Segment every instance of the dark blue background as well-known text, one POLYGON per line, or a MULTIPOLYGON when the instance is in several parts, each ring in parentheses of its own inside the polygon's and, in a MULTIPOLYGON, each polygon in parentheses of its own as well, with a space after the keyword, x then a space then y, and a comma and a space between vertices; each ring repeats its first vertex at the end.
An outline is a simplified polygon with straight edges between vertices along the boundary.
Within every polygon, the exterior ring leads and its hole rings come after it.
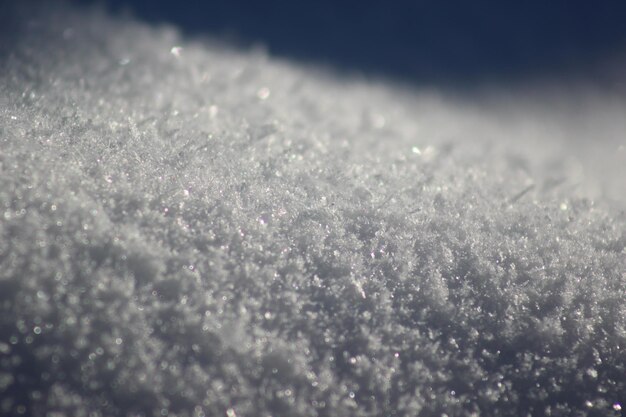
MULTIPOLYGON (((626 48, 626 1, 577 0, 509 1, 468 0, 464 1, 438 0, 357 1, 323 0, 300 1, 294 0, 219 0, 165 1, 143 0, 112 0, 105 3, 113 11, 131 10, 135 16, 152 23, 165 22, 176 25, 189 35, 204 34, 227 36, 243 45, 258 42, 264 43, 273 54, 329 64, 345 69, 406 79, 421 83, 473 83, 489 80, 568 73, 591 77, 597 76, 597 67, 608 57, 626 48)), ((75 0, 80 3, 90 3, 84 0, 75 0)))

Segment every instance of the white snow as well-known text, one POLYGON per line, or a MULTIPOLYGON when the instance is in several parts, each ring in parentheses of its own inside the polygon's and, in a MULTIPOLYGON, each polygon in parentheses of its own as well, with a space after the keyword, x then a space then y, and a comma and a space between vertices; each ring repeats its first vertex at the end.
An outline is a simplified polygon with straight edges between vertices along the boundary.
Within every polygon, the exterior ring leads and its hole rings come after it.
POLYGON ((239 51, 213 40, 188 40, 169 27, 154 27, 93 11, 41 6, 15 22, 20 31, 2 38, 0 65, 0 414, 44 416, 525 416, 619 416, 626 400, 626 323, 625 104, 622 96, 579 84, 538 82, 459 96, 293 64, 256 51, 239 51))

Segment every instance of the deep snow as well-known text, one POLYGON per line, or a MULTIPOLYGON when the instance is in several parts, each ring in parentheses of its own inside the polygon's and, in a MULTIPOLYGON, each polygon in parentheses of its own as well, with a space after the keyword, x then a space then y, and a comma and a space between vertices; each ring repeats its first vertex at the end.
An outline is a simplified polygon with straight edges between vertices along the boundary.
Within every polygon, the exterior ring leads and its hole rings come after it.
POLYGON ((46 416, 430 416, 621 415, 626 404, 626 238, 623 98, 584 86, 546 88, 541 82, 526 88, 457 97, 275 60, 261 51, 238 51, 212 40, 185 40, 169 27, 151 27, 98 12, 42 7, 27 19, 13 21, 17 31, 3 34, 0 49, 0 414, 46 416))

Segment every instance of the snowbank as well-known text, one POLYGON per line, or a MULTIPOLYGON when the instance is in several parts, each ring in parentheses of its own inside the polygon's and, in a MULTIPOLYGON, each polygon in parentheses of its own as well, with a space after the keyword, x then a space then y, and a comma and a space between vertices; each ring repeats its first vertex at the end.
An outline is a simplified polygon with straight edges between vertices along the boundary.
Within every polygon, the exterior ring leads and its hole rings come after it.
POLYGON ((626 399, 626 216, 623 210, 623 103, 601 99, 582 109, 538 107, 532 98, 503 106, 503 99, 475 101, 416 91, 402 92, 399 86, 277 61, 260 51, 236 51, 212 41, 183 40, 171 27, 155 28, 94 12, 49 8, 18 22, 19 31, 3 37, 0 65, 0 413, 4 415, 63 416, 430 416, 621 415, 626 399), (599 120, 613 134, 588 140, 599 120))

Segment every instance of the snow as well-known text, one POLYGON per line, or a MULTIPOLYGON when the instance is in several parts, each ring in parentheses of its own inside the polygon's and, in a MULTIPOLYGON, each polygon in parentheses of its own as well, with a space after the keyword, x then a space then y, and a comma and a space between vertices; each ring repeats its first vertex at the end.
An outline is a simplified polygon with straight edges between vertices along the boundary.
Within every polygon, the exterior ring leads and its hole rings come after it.
POLYGON ((238 50, 211 39, 186 39, 169 27, 150 27, 129 19, 61 6, 43 6, 16 20, 16 33, 2 35, 0 54, 0 414, 44 416, 526 416, 620 416, 626 396, 626 252, 624 99, 583 85, 561 87, 547 93, 544 84, 459 97, 277 60, 258 50, 238 50))

